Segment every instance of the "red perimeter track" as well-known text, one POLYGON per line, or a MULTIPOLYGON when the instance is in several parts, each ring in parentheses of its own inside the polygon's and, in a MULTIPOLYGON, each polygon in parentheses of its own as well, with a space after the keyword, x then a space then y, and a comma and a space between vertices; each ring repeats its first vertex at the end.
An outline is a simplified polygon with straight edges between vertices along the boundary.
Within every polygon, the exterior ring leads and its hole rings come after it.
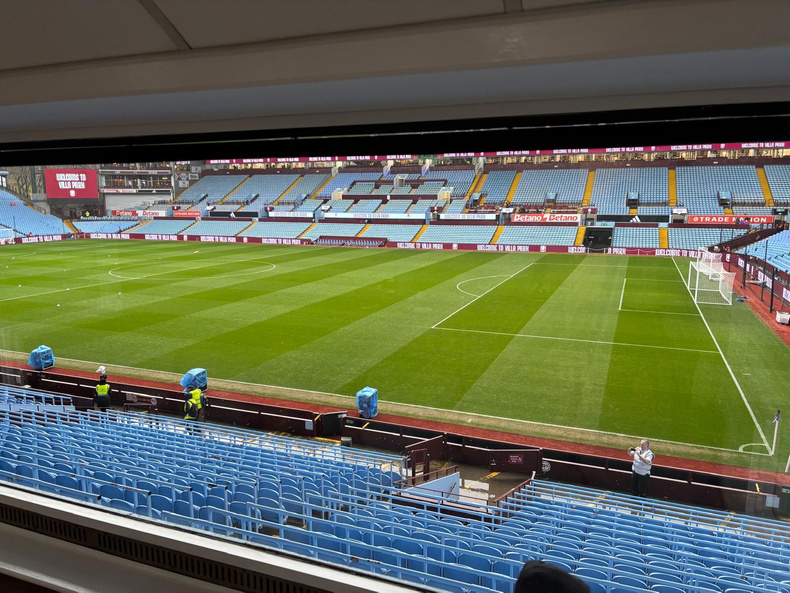
MULTIPOLYGON (((434 431, 457 434, 469 437, 539 447, 547 449, 611 458, 627 458, 626 453, 620 449, 549 439, 540 438, 466 426, 379 413, 376 419, 386 423, 416 427, 434 431)), ((663 456, 658 455, 660 464, 669 467, 699 472, 716 474, 757 481, 790 485, 790 474, 766 471, 669 456, 663 456)), ((210 392, 213 397, 230 400, 249 402, 313 411, 318 413, 337 411, 342 408, 305 402, 287 400, 235 392, 223 391, 211 388, 210 392)), ((127 382, 153 388, 171 390, 176 386, 171 383, 167 383, 136 378, 125 377, 127 382)), ((53 367, 60 374, 82 378, 95 379, 96 373, 53 367)), ((30 368, 23 363, 15 361, 1 361, 5 365, 20 368, 30 368)), ((790 331, 788 331, 785 339, 790 340, 790 331)))

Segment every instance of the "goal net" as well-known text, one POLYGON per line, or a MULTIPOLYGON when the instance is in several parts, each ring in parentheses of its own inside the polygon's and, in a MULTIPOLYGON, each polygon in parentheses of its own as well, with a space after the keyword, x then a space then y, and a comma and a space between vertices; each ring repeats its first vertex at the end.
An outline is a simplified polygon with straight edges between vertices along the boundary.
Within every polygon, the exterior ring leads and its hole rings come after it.
POLYGON ((15 233, 12 229, 5 227, 0 226, 0 245, 14 244, 15 233))
POLYGON ((726 271, 723 266, 721 253, 712 253, 700 249, 697 259, 689 263, 689 272, 687 280, 687 287, 696 303, 701 304, 731 305, 735 273, 726 271))

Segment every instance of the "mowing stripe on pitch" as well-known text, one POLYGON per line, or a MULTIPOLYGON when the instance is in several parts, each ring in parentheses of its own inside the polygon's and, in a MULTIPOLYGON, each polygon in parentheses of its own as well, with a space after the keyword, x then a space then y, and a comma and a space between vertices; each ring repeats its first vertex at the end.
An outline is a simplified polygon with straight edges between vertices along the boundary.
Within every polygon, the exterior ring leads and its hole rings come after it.
POLYGON ((476 297, 447 316, 443 319, 432 326, 431 329, 437 329, 438 326, 449 319, 456 314, 501 285, 514 277, 526 269, 532 266, 536 262, 533 262, 520 269, 492 287, 476 297))
MULTIPOLYGON (((700 316, 708 331, 727 369, 757 430, 767 450, 771 452, 771 448, 763 431, 757 420, 755 415, 732 369, 718 343, 699 305, 694 299, 690 290, 687 286, 687 290, 698 311, 700 316)), ((683 279, 682 273, 676 262, 674 257, 671 258, 679 274, 683 279)))

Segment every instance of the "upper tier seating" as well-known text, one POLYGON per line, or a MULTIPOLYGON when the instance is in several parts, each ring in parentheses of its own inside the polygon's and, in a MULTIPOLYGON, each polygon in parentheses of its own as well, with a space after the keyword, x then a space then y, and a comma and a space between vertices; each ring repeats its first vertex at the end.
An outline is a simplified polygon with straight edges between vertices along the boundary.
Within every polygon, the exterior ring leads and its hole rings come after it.
POLYGON ((668 232, 668 245, 670 248, 695 250, 702 247, 709 247, 735 238, 746 233, 746 229, 732 229, 698 228, 689 226, 687 227, 669 227, 668 232))
POLYGON ((524 170, 510 202, 514 205, 544 205, 547 193, 556 193, 556 203, 571 204, 580 204, 583 200, 586 181, 588 174, 586 170, 576 169, 572 170, 564 169, 550 169, 546 170, 524 170))
POLYGON ((240 234, 240 236, 270 238, 297 238, 313 223, 307 222, 258 222, 240 234))
POLYGON ((591 203, 600 207, 601 204, 614 205, 626 204, 626 198, 629 192, 638 192, 639 205, 653 204, 660 205, 667 205, 669 196, 668 177, 668 169, 664 167, 630 167, 628 168, 604 168, 596 170, 591 203))
POLYGON ((612 247, 645 248, 660 248, 658 227, 615 227, 612 236, 612 247))
POLYGON ((93 221, 81 220, 73 222, 74 226, 82 233, 115 233, 124 232, 138 224, 137 220, 115 220, 93 221))
POLYGON ((222 199, 232 191, 247 178, 247 175, 210 175, 204 177, 192 186, 179 195, 176 202, 183 204, 195 204, 200 201, 205 202, 216 202, 222 199), (207 198, 202 197, 207 193, 207 198))
POLYGON ((786 206, 790 205, 790 165, 766 165, 764 168, 774 201, 775 205, 782 205, 786 206))
POLYGON ((475 173, 473 169, 455 170, 441 170, 431 169, 425 176, 426 180, 438 179, 442 179, 446 180, 445 187, 452 187, 451 197, 462 197, 467 194, 475 178, 475 173))
POLYGON ((766 206, 737 206, 737 205, 732 208, 733 214, 738 215, 744 215, 748 216, 753 215, 764 215, 771 216, 773 208, 766 206))
POLYGON ((326 203, 330 207, 330 211, 335 212, 347 212, 354 204, 353 200, 345 199, 339 200, 330 200, 326 203))
POLYGON ((251 224, 248 221, 220 220, 201 220, 191 227, 181 232, 180 234, 192 236, 235 236, 251 224))
POLYGON ((409 211, 411 213, 418 213, 423 214, 429 212, 432 207, 437 207, 444 208, 446 201, 444 200, 440 200, 420 199, 413 205, 409 211))
POLYGON ((351 209, 350 207, 349 211, 357 213, 361 212, 366 213, 370 213, 374 212, 378 209, 382 202, 378 199, 360 199, 351 209))
POLYGON ((372 193, 375 188, 375 183, 371 182, 356 182, 349 190, 345 195, 368 195, 372 193))
POLYGON ((394 187, 393 185, 382 185, 375 189, 371 192, 372 194, 385 195, 389 194, 393 191, 394 187))
POLYGON ((333 191, 337 189, 350 188, 355 181, 373 181, 378 180, 381 176, 380 172, 369 172, 365 173, 339 173, 334 177, 322 188, 317 197, 331 197, 333 191))
POLYGON ((497 228, 495 225, 460 225, 456 224, 448 225, 435 224, 429 226, 417 242, 455 243, 486 244, 490 243, 497 228))
POLYGON ((516 171, 510 170, 496 170, 489 173, 479 193, 487 194, 486 200, 486 204, 501 204, 506 200, 509 190, 515 178, 516 171))
POLYGON ((392 199, 384 203, 378 211, 384 213, 404 213, 412 206, 412 201, 408 199, 392 199))
POLYGON ((356 236, 362 229, 365 225, 361 223, 319 223, 301 238, 314 240, 321 236, 329 236, 352 237, 356 236))
MULTIPOLYGON (((190 219, 178 220, 163 220, 155 219, 145 224, 141 225, 139 228, 139 232, 147 234, 170 235, 174 235, 178 234, 192 224, 194 221, 190 219)), ((137 229, 132 229, 136 232, 137 232, 137 229)))
POLYGON ((381 176, 381 179, 393 180, 397 176, 404 176, 408 180, 415 180, 421 177, 421 173, 410 173, 406 174, 402 173, 389 173, 389 174, 381 176))
POLYGON ((567 245, 569 246, 574 244, 578 227, 542 226, 506 226, 496 243, 500 244, 537 245, 567 245))
POLYGON ((463 213, 467 206, 467 200, 463 199, 457 199, 455 200, 451 200, 449 205, 447 208, 445 213, 463 213))
POLYGON ((416 224, 371 224, 362 236, 374 238, 385 238, 389 241, 398 242, 407 242, 411 241, 420 229, 422 225, 416 224))
POLYGON ((263 205, 270 204, 278 199, 299 177, 299 175, 293 174, 284 174, 270 175, 263 174, 259 175, 252 175, 249 180, 241 186, 229 196, 228 200, 245 200, 258 193, 258 197, 253 200, 257 205, 263 205))
POLYGON ((737 165, 739 166, 684 166, 676 168, 677 190, 678 203, 688 206, 686 198, 696 198, 717 199, 719 192, 723 191, 731 193, 733 204, 752 205, 764 205, 764 199, 755 166, 737 165))
POLYGON ((294 209, 295 211, 306 212, 314 212, 320 208, 323 204, 323 200, 317 199, 305 199, 299 206, 294 209))
POLYGON ((434 194, 438 195, 438 192, 444 187, 444 183, 440 181, 427 181, 418 186, 414 193, 421 195, 430 195, 434 194))
POLYGON ((303 176, 296 185, 281 197, 280 203, 294 203, 302 194, 310 195, 327 179, 328 175, 326 174, 308 174, 303 176))
POLYGON ((392 195, 407 195, 413 193, 413 188, 409 185, 405 185, 398 188, 394 189, 389 193, 392 195))

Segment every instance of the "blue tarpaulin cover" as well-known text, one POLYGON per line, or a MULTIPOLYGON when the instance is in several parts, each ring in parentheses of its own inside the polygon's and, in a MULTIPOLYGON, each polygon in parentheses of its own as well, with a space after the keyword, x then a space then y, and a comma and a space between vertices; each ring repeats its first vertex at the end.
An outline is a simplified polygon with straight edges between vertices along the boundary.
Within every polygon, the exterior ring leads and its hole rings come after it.
POLYGON ((207 373, 206 369, 200 368, 194 368, 186 372, 180 383, 186 392, 190 384, 194 383, 198 387, 204 391, 207 386, 207 373))
POLYGON ((31 352, 28 362, 28 366, 40 371, 55 365, 55 359, 51 349, 46 346, 42 345, 31 352))
POLYGON ((357 392, 356 397, 356 401, 360 417, 367 418, 372 418, 378 415, 378 408, 377 406, 378 392, 376 388, 366 387, 357 392))

